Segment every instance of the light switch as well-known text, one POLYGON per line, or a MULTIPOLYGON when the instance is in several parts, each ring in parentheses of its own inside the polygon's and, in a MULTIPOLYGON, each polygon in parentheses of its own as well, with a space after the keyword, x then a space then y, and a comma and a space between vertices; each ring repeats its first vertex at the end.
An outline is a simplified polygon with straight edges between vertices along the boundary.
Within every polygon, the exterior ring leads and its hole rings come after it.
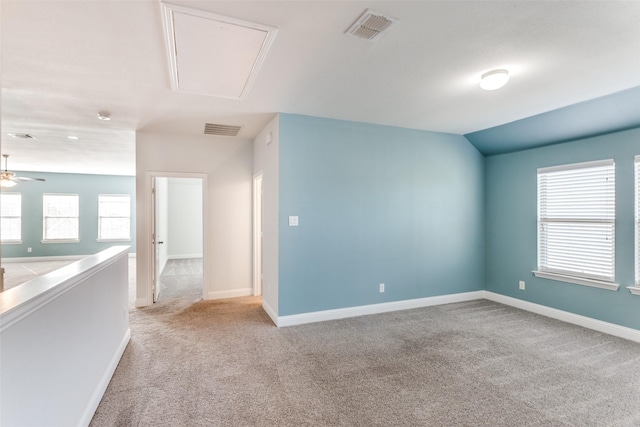
POLYGON ((298 221, 298 216, 289 216, 288 220, 289 222, 289 226, 298 226, 299 222, 298 221))

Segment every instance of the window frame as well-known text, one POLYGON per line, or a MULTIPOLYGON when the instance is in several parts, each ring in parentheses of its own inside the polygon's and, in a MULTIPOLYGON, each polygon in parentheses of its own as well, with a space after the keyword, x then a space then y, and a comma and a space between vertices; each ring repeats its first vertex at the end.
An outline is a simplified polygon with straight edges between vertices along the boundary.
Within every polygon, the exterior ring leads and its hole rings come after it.
MULTIPOLYGON (((19 239, 4 239, 4 233, 0 232, 0 244, 23 244, 22 237, 22 194, 14 192, 3 192, 0 194, 0 198, 7 196, 12 197, 18 196, 20 201, 19 203, 20 211, 20 216, 2 215, 2 211, 0 207, 0 221, 5 218, 17 218, 20 224, 19 227, 19 239)), ((4 204, 0 200, 0 205, 4 204)))
POLYGON ((80 242, 80 195, 76 193, 43 193, 42 197, 43 207, 42 215, 43 227, 43 231, 41 243, 45 244, 56 243, 76 243, 80 242), (66 217, 58 216, 53 217, 46 214, 46 200, 47 196, 56 196, 75 197, 77 202, 77 216, 70 216, 66 217), (62 239, 47 238, 47 218, 73 218, 77 219, 77 238, 60 238, 62 239))
MULTIPOLYGON (((619 284, 615 283, 615 232, 616 208, 615 204, 616 178, 615 161, 611 159, 568 164, 537 169, 537 269, 532 272, 537 277, 600 288, 615 291, 619 290, 619 284), (566 212, 558 208, 563 207, 563 201, 555 202, 552 198, 557 197, 560 201, 566 191, 575 194, 577 184, 564 178, 563 187, 547 188, 547 182, 553 174, 562 173, 569 175, 573 173, 579 174, 595 168, 612 168, 601 173, 605 176, 610 174, 611 178, 604 187, 606 200, 599 204, 599 215, 594 208, 568 204, 572 216, 552 212, 566 212), (599 232, 606 232, 609 240, 606 246, 611 251, 603 261, 608 261, 601 270, 602 274, 574 269, 581 264, 593 271, 593 264, 588 260, 571 260, 574 265, 566 268, 549 266, 570 260, 565 253, 553 257, 549 264, 549 254, 559 247, 560 242, 569 245, 566 251, 571 251, 571 246, 577 247, 578 243, 570 240, 587 236, 584 230, 590 225, 599 232), (548 231, 551 224, 559 224, 550 249, 549 238, 554 235, 548 231), (561 233, 568 233, 569 238, 558 242, 557 237, 561 233), (556 193, 548 193, 555 189, 556 193), (610 271, 610 276, 605 273, 610 271)), ((595 193, 598 185, 594 183, 589 192, 595 193)), ((595 257, 597 253, 583 255, 587 257, 595 257)), ((584 180, 580 183, 584 187, 584 180)))
POLYGON ((103 242, 126 241, 131 241, 131 194, 121 193, 123 194, 98 194, 98 219, 97 242, 103 242), (102 226, 102 218, 125 218, 129 221, 128 233, 127 237, 109 238, 104 238, 101 236, 102 226), (101 197, 119 197, 126 198, 128 203, 128 214, 126 217, 116 216, 103 216, 101 213, 101 197))
POLYGON ((635 198, 634 202, 635 230, 635 285, 627 287, 633 295, 640 295, 640 155, 636 155, 634 159, 634 190, 635 198))

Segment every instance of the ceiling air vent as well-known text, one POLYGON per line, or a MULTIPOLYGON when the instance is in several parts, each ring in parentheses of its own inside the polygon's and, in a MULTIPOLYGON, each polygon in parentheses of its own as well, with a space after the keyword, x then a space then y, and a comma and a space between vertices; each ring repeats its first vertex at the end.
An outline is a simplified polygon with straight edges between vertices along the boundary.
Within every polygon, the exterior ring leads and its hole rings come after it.
POLYGON ((363 39, 371 41, 376 41, 383 36, 385 31, 387 30, 397 22, 397 19, 387 16, 369 9, 367 9, 346 32, 348 34, 363 39))
POLYGON ((240 130, 241 130, 241 126, 226 125, 218 124, 205 123, 204 134, 210 135, 227 136, 237 136, 240 130))

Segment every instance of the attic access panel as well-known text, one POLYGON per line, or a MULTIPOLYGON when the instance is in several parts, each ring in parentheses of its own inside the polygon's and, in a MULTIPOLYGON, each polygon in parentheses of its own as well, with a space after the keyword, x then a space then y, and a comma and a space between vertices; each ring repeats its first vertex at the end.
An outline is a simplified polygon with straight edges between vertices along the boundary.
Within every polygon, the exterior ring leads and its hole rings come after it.
POLYGON ((277 32, 275 27, 253 23, 204 11, 163 3, 164 28, 168 51, 171 80, 173 90, 232 99, 243 99, 251 88, 277 32))

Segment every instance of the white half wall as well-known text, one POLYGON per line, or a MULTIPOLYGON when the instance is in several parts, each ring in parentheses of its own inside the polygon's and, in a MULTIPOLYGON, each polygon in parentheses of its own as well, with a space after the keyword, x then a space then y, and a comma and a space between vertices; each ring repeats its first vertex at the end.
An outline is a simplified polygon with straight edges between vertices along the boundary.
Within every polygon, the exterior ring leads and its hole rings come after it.
POLYGON ((168 259, 180 259, 201 257, 203 252, 202 219, 202 183, 201 179, 179 178, 169 178, 168 197, 169 202, 168 209, 168 239, 170 243, 168 247, 168 259))
POLYGON ((279 114, 266 125, 266 126, 258 135, 254 141, 254 174, 262 174, 263 178, 263 245, 262 256, 263 280, 262 284, 263 306, 276 325, 278 316, 279 250, 279 121, 279 114))
POLYGON ((253 150, 252 141, 243 139, 218 137, 205 135, 199 136, 149 132, 136 132, 136 165, 137 229, 137 291, 136 306, 151 305, 149 264, 151 247, 149 233, 150 225, 150 173, 203 174, 207 176, 207 204, 204 208, 206 214, 203 220, 207 246, 203 248, 207 279, 205 296, 217 292, 251 288, 252 256, 252 200, 253 150))
POLYGON ((0 294, 0 426, 88 426, 130 338, 128 302, 128 246, 114 246, 97 254, 90 256, 6 291, 0 294))

